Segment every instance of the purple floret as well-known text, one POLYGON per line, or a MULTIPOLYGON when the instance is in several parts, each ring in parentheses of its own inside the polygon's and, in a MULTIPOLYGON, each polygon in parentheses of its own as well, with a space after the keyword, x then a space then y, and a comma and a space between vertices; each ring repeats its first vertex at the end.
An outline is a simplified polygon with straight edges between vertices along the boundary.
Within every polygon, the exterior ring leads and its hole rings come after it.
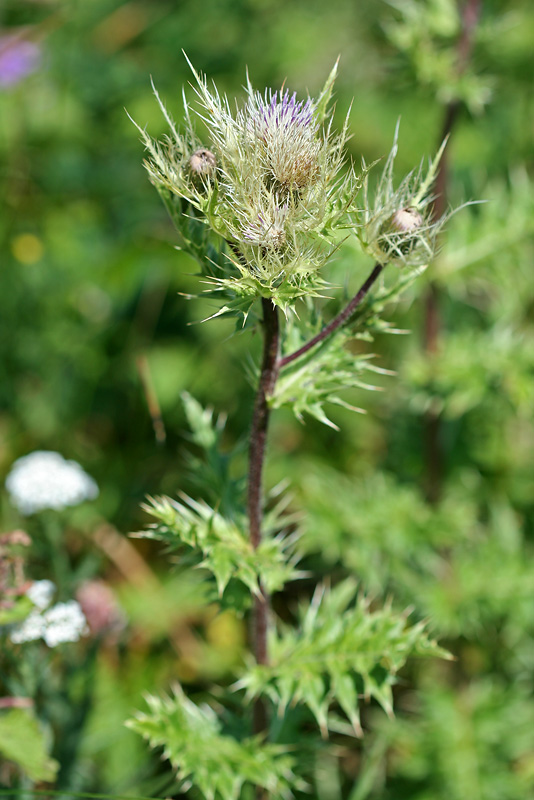
POLYGON ((268 100, 267 94, 265 100, 261 99, 259 109, 263 121, 267 127, 274 125, 285 128, 294 127, 306 128, 311 126, 315 128, 314 121, 314 107, 313 102, 309 99, 305 101, 297 101, 296 93, 290 95, 288 89, 283 92, 276 91, 268 100))

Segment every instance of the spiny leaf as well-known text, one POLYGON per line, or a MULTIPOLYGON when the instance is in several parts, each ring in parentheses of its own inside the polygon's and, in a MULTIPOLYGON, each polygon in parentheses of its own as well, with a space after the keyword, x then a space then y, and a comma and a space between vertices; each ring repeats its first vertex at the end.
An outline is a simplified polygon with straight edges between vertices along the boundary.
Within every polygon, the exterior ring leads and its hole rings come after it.
POLYGON ((191 784, 208 800, 239 800, 243 785, 248 784, 262 788, 274 797, 291 798, 293 789, 304 790, 306 785, 293 772, 294 759, 286 753, 282 747, 263 742, 260 737, 246 738, 238 741, 222 732, 221 725, 212 709, 208 705, 198 706, 188 699, 179 688, 175 688, 173 696, 160 698, 150 696, 146 699, 150 708, 148 713, 138 713, 135 718, 128 721, 127 725, 148 740, 152 747, 162 747, 165 757, 169 759, 184 787, 191 784))
POLYGON ((221 440, 226 420, 225 414, 214 417, 213 409, 206 409, 185 391, 182 398, 187 419, 192 432, 192 440, 202 451, 200 455, 187 452, 186 457, 192 482, 211 503, 216 504, 219 512, 224 516, 232 519, 242 514, 242 502, 244 487, 244 479, 232 475, 232 459, 239 446, 233 452, 221 452, 221 440))
POLYGON ((449 654, 429 638, 422 623, 409 626, 406 615, 393 612, 389 607, 371 611, 369 599, 358 593, 355 581, 347 580, 331 590, 319 586, 311 602, 301 608, 299 629, 284 628, 272 633, 269 649, 271 660, 269 665, 253 665, 235 686, 246 690, 249 700, 263 694, 273 699, 281 714, 289 702, 304 704, 309 708, 325 736, 329 727, 329 709, 336 703, 349 719, 356 735, 361 735, 358 694, 376 699, 388 714, 392 713, 392 688, 397 674, 410 656, 430 656, 448 658, 449 654))
POLYGON ((231 580, 240 581, 253 595, 260 595, 260 581, 269 592, 279 591, 288 582, 302 576, 296 569, 296 558, 294 552, 295 538, 281 535, 269 535, 269 527, 273 526, 275 515, 271 514, 265 529, 266 534, 258 548, 254 549, 248 536, 245 517, 236 521, 226 518, 203 501, 196 501, 185 495, 181 495, 182 502, 165 497, 153 499, 144 508, 158 521, 147 530, 136 534, 136 536, 164 541, 173 550, 180 550, 190 557, 197 566, 207 569, 214 577, 221 597, 231 580))
POLYGON ((315 115, 319 123, 322 124, 325 119, 328 106, 332 96, 334 84, 337 76, 339 57, 338 57, 327 79, 323 88, 316 101, 315 115))
POLYGON ((363 373, 377 370, 368 364, 373 355, 358 355, 350 352, 347 346, 349 335, 341 331, 309 354, 297 360, 281 373, 273 395, 269 401, 272 408, 290 407, 297 418, 301 421, 305 412, 336 430, 337 426, 327 417, 324 408, 325 403, 341 405, 354 411, 365 413, 362 409, 351 406, 337 396, 337 392, 350 388, 378 389, 362 380, 363 373))
MULTIPOLYGON (((396 278, 390 283, 382 283, 366 296, 346 325, 282 369, 273 394, 269 401, 272 408, 289 407, 301 422, 305 413, 314 417, 324 424, 337 430, 337 426, 327 416, 325 409, 327 403, 338 405, 352 411, 365 413, 364 409, 350 405, 338 393, 346 389, 354 388, 376 391, 382 389, 362 379, 365 372, 387 375, 395 374, 390 371, 379 367, 373 363, 373 353, 351 353, 350 344, 353 339, 372 341, 375 333, 401 334, 406 332, 392 327, 381 315, 385 306, 399 298, 402 294, 424 270, 423 266, 396 272, 396 278)), ((316 335, 323 327, 320 317, 316 316, 306 327, 293 317, 288 320, 284 334, 284 356, 292 353, 316 335)))
POLYGON ((215 421, 213 417, 213 409, 208 408, 206 409, 194 398, 189 393, 184 391, 182 394, 182 399, 188 423, 193 435, 193 441, 204 449, 209 450, 213 447, 219 444, 221 434, 224 428, 225 421, 225 417, 221 416, 215 421))

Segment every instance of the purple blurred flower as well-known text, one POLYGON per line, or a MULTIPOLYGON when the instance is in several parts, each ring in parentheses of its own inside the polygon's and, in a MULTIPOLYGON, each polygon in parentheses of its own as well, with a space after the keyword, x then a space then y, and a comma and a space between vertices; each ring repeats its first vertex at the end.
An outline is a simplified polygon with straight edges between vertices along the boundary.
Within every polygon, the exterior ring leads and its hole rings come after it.
POLYGON ((0 87, 14 86, 37 69, 41 58, 41 49, 39 45, 22 38, 17 34, 5 34, 0 36, 0 87))
POLYGON ((97 634, 104 633, 117 634, 126 626, 126 618, 122 610, 117 603, 113 591, 105 582, 98 580, 88 580, 79 587, 76 596, 92 633, 97 634))

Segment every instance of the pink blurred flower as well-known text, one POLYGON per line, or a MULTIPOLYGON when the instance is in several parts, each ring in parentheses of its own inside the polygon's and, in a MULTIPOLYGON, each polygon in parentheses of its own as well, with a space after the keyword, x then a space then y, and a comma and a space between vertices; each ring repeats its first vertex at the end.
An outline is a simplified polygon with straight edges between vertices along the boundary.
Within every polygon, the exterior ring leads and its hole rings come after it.
POLYGON ((82 584, 76 594, 77 599, 88 622, 91 633, 118 633, 126 624, 124 613, 120 608, 110 587, 101 580, 91 580, 82 584))

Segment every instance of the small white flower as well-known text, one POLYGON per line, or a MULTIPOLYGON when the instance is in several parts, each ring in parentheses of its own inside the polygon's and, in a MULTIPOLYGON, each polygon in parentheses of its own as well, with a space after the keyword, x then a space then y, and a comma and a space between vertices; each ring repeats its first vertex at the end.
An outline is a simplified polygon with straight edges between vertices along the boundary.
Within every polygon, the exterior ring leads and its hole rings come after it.
MULTIPOLYGON (((63 603, 58 603, 43 614, 35 610, 19 625, 10 632, 10 640, 15 644, 20 644, 40 639, 42 638, 51 649, 59 644, 78 641, 80 637, 89 633, 87 621, 78 602, 74 600, 63 603)), ((50 596, 56 588, 51 581, 40 581, 33 584, 27 595, 35 602, 29 593, 39 584, 49 584, 45 587, 39 586, 39 592, 34 592, 40 602, 50 601, 50 596)))
POLYGON ((42 635, 45 642, 49 647, 54 647, 59 644, 69 642, 76 642, 82 636, 89 632, 86 619, 77 601, 72 600, 64 603, 59 603, 47 611, 44 615, 45 628, 42 635))
POLYGON ((87 499, 94 499, 98 494, 98 488, 95 482, 81 467, 77 462, 65 460, 59 453, 47 451, 37 451, 17 460, 14 464, 6 480, 6 486, 12 502, 22 514, 27 515, 46 509, 60 510, 68 506, 76 505, 87 499))
POLYGON ((26 596, 41 610, 48 608, 52 600, 52 598, 56 590, 55 584, 49 580, 41 580, 39 581, 35 581, 26 592, 26 596))
POLYGON ((43 635, 45 627, 45 622, 40 612, 34 611, 19 625, 12 631, 9 638, 15 644, 19 644, 40 639, 43 635))

